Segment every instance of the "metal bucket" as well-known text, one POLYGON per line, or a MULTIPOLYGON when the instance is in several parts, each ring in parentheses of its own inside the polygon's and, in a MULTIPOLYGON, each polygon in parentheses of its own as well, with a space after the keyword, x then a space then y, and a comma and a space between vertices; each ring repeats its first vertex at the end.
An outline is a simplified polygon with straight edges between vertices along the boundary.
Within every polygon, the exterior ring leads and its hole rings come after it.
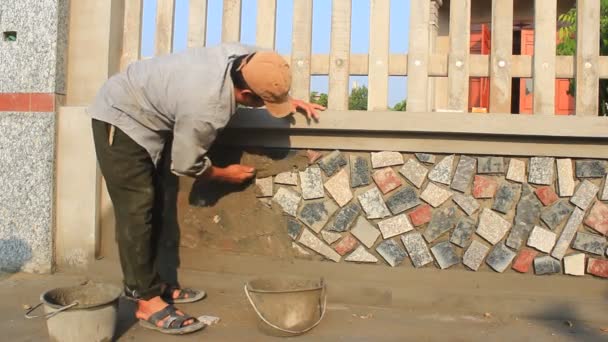
POLYGON ((85 284, 85 285, 53 289, 43 293, 40 297, 41 302, 26 313, 25 317, 29 319, 43 317, 47 319, 47 328, 50 340, 60 342, 80 342, 84 341, 97 342, 112 341, 115 332, 118 310, 118 299, 122 292, 120 288, 107 284, 85 284), (43 304, 45 315, 32 316, 31 313, 43 304))
POLYGON ((326 287, 323 279, 317 280, 288 279, 283 278, 255 279, 247 283, 244 288, 247 297, 258 317, 258 326, 265 334, 273 336, 286 337, 300 335, 309 331, 318 325, 324 317, 326 310, 326 287))

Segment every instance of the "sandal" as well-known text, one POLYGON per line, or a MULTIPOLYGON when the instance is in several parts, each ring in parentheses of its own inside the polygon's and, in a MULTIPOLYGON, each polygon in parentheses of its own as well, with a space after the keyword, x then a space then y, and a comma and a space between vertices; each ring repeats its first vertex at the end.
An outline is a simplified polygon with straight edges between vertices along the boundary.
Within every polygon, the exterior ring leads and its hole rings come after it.
POLYGON ((176 286, 167 286, 160 297, 166 302, 170 304, 191 303, 204 299, 206 295, 205 291, 188 288, 180 288, 176 286), (173 294, 176 290, 179 291, 178 297, 173 299, 173 294))
POLYGON ((153 314, 146 320, 140 319, 139 324, 143 327, 149 329, 158 331, 162 333, 176 335, 181 335, 199 331, 206 327, 204 323, 195 318, 185 314, 183 316, 178 314, 176 308, 172 305, 168 305, 167 307, 153 314), (184 323, 189 320, 194 320, 194 323, 185 326, 184 323), (157 323, 164 319, 166 319, 160 328, 157 323))

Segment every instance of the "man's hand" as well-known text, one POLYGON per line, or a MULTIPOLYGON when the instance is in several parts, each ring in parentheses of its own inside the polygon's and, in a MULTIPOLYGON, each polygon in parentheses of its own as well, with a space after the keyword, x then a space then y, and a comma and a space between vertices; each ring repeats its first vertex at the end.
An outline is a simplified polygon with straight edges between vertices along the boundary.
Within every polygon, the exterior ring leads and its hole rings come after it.
POLYGON ((225 168, 221 168, 213 166, 203 176, 204 178, 212 180, 234 184, 241 184, 251 179, 255 176, 255 169, 252 167, 244 165, 235 164, 229 166, 225 168))
POLYGON ((310 103, 301 100, 293 99, 291 100, 292 106, 292 112, 301 111, 306 114, 308 119, 314 119, 318 121, 320 117, 319 112, 318 114, 317 110, 324 111, 326 108, 318 104, 310 103))

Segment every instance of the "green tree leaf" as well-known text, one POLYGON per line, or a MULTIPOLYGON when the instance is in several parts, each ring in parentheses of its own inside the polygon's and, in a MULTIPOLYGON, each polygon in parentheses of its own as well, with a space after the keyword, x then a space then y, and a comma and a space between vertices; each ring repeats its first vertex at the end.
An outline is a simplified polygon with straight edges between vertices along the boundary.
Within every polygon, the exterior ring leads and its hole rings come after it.
POLYGON ((349 110, 367 110, 368 94, 368 88, 365 86, 361 86, 352 89, 349 99, 349 110))

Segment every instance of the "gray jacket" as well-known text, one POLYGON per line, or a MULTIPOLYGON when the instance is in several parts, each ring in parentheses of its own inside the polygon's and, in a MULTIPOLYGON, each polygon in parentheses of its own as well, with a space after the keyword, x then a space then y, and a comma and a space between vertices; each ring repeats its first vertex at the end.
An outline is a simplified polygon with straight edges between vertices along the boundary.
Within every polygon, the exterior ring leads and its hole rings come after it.
POLYGON ((171 170, 174 174, 195 177, 201 175, 212 163, 205 155, 218 134, 227 124, 236 109, 230 70, 234 57, 254 52, 258 48, 237 44, 222 44, 214 47, 194 48, 182 52, 134 62, 125 71, 111 77, 103 86, 98 93, 95 100, 88 110, 92 118, 112 124, 123 131, 137 143, 147 150, 156 165, 159 161, 168 135, 173 134, 171 170))

